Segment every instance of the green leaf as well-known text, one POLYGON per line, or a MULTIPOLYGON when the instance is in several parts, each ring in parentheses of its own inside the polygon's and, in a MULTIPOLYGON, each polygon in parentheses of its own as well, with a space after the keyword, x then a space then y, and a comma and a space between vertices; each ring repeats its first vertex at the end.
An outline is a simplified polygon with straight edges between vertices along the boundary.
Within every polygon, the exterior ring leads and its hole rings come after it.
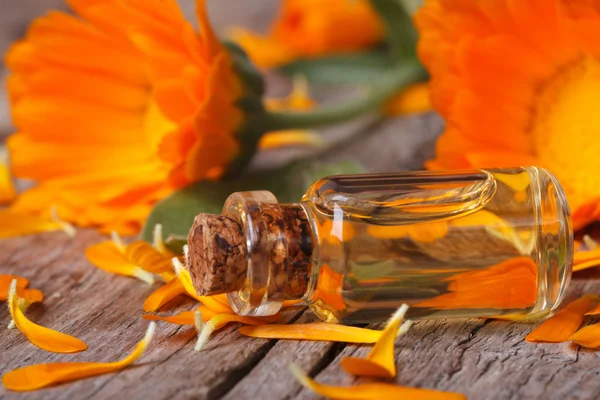
POLYGON ((371 84, 379 79, 383 74, 387 74, 394 70, 397 66, 393 59, 385 52, 381 50, 322 57, 313 59, 305 59, 296 61, 284 66, 279 69, 282 73, 291 76, 299 74, 305 76, 312 84, 350 85, 359 84, 371 84))
MULTIPOLYGON (((219 214, 226 199, 232 192, 255 190, 267 190, 272 192, 281 203, 298 202, 306 190, 313 182, 325 176, 346 173, 360 173, 361 169, 356 163, 349 161, 331 164, 320 164, 306 160, 291 164, 282 168, 255 173, 236 180, 215 182, 211 181, 203 181, 184 188, 178 191, 156 204, 146 222, 142 235, 143 240, 151 242, 155 224, 162 224, 164 236, 181 237, 186 237, 195 216, 199 213, 210 213, 219 214)), ((181 241, 174 240, 173 242, 181 246, 181 241)))
POLYGON ((386 41, 391 47, 391 51, 394 58, 399 59, 407 57, 414 57, 416 54, 416 44, 418 35, 406 6, 402 0, 371 0, 371 4, 385 24, 387 34, 386 41))

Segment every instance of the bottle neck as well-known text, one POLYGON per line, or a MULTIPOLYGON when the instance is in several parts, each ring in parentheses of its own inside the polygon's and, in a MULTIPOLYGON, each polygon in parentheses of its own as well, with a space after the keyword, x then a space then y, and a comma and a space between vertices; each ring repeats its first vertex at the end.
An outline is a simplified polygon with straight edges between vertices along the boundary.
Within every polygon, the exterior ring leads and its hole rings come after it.
POLYGON ((228 198, 223 210, 224 215, 239 222, 244 233, 246 245, 246 268, 242 286, 227 294, 233 308, 238 314, 255 316, 272 315, 278 312, 284 300, 300 299, 307 293, 311 273, 313 253, 316 243, 306 211, 300 203, 286 204, 279 204, 271 193, 262 191, 236 193, 228 198))

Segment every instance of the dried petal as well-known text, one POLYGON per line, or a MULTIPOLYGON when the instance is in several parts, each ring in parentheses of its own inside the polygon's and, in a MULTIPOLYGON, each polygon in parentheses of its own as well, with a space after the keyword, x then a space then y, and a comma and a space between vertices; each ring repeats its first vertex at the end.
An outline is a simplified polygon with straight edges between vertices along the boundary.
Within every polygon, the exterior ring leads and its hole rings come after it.
POLYGON ((128 356, 120 361, 114 362, 97 363, 91 362, 80 362, 40 364, 28 366, 6 373, 2 378, 2 382, 7 389, 17 391, 30 391, 61 383, 99 375, 118 371, 126 367, 132 363, 143 354, 151 340, 155 330, 155 323, 151 322, 144 337, 137 345, 134 351, 128 356))
POLYGON ((341 365, 346 372, 352 375, 391 378, 396 376, 396 366, 394 356, 395 339, 396 339, 403 319, 405 314, 408 309, 408 305, 402 305, 397 311, 390 320, 372 350, 365 359, 353 357, 347 357, 341 360, 341 365))
POLYGON ((574 301, 550 318, 544 322, 527 335, 526 340, 532 342, 561 342, 568 341, 570 336, 577 331, 581 324, 585 315, 598 301, 598 297, 593 295, 586 295, 574 301))
POLYGON ((74 236, 75 231, 73 227, 67 223, 63 221, 39 217, 28 214, 18 213, 15 211, 8 209, 2 209, 0 212, 0 239, 50 231, 62 230, 70 236, 74 236))
POLYGON ((600 347, 600 322, 592 325, 587 326, 579 330, 570 336, 568 340, 572 341, 584 347, 591 348, 596 348, 600 347))
POLYGON ((278 339, 305 340, 326 341, 356 343, 375 343, 381 338, 382 331, 368 329, 329 323, 310 323, 308 324, 298 324, 286 325, 274 324, 254 326, 245 326, 239 329, 240 333, 246 336, 259 338, 278 339))
POLYGON ((411 388, 382 383, 371 383, 354 386, 340 387, 321 384, 314 381, 295 365, 290 365, 290 370, 298 381, 307 388, 324 397, 334 399, 359 399, 363 400, 374 399, 399 399, 422 400, 466 400, 466 396, 457 393, 436 391, 427 389, 411 388))
POLYGON ((113 241, 105 241, 91 246, 86 249, 85 254, 89 261, 97 267, 108 272, 125 276, 135 277, 150 284, 154 284, 154 278, 152 274, 144 270, 137 265, 128 260, 119 245, 113 241))
POLYGON ((145 300, 144 305, 144 312, 152 312, 157 310, 165 304, 179 295, 186 294, 184 287, 179 279, 174 279, 169 282, 163 285, 156 290, 145 300))
POLYGON ((70 353, 79 352, 87 349, 87 345, 80 340, 72 336, 38 325, 27 319, 21 307, 18 306, 18 300, 16 292, 16 279, 11 288, 11 292, 9 296, 9 308, 11 316, 17 328, 29 339, 31 343, 44 350, 57 353, 70 353))

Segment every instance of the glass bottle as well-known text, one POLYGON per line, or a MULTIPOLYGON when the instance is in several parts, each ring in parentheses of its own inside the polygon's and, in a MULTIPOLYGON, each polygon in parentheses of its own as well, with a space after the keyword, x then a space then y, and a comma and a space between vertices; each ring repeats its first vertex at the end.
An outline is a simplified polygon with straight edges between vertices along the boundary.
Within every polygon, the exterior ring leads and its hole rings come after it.
POLYGON ((317 316, 326 321, 350 324, 385 321, 403 302, 409 305, 409 318, 490 317, 524 320, 541 318, 557 307, 563 297, 570 278, 573 254, 573 234, 567 202, 559 183, 548 171, 535 167, 439 172, 417 172, 330 176, 315 182, 297 204, 279 204, 271 192, 259 191, 233 193, 226 202, 221 215, 198 214, 189 236, 188 264, 196 289, 204 295, 226 293, 234 310, 243 315, 263 316, 278 313, 284 300, 303 299, 317 316))

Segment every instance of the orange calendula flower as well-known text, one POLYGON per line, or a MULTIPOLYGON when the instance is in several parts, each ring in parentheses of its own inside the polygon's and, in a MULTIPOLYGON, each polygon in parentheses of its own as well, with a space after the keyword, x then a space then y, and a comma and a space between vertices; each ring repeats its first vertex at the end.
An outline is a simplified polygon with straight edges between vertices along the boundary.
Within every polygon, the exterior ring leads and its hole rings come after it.
POLYGON ((239 134, 243 124, 243 110, 236 103, 244 96, 256 97, 257 93, 251 94, 234 70, 234 58, 216 38, 208 21, 203 0, 197 0, 197 15, 201 33, 197 33, 190 22, 185 20, 175 0, 140 1, 136 0, 68 0, 75 15, 55 11, 33 22, 24 40, 14 45, 7 54, 6 64, 11 72, 8 81, 13 120, 18 131, 7 140, 15 176, 36 180, 39 185, 19 196, 12 208, 21 212, 44 213, 52 205, 56 206, 61 217, 80 226, 92 226, 127 233, 136 233, 153 204, 178 188, 200 179, 220 177, 241 151, 239 134))
POLYGON ((585 315, 598 301, 598 297, 593 295, 586 295, 581 298, 569 304, 564 308, 552 317, 545 321, 527 335, 526 340, 532 342, 561 342, 573 340, 569 338, 579 329, 585 315))
POLYGON ((325 54, 349 52, 364 49, 374 45, 381 41, 384 35, 383 25, 368 0, 329 0, 325 2, 318 0, 285 0, 280 11, 268 34, 263 36, 238 28, 232 30, 232 38, 245 49, 254 63, 261 67, 274 67, 286 64, 296 59, 321 56, 325 54))
POLYGON ((23 310, 25 307, 24 300, 17 297, 17 280, 14 279, 11 286, 8 303, 11 316, 17 329, 23 333, 29 340, 34 345, 44 350, 57 353, 70 353, 79 352, 87 349, 87 345, 80 340, 72 336, 36 324, 28 319, 25 315, 23 310))
POLYGON ((155 330, 155 323, 151 321, 144 337, 137 345, 133 352, 122 360, 114 362, 64 362, 58 363, 40 364, 23 367, 7 373, 2 376, 2 383, 7 389, 15 391, 31 391, 58 384, 99 375, 115 372, 125 368, 134 362, 144 353, 150 342, 155 330))
POLYGON ((341 360, 342 368, 348 373, 352 375, 391 378, 396 376, 396 367, 394 353, 395 338, 407 332, 413 322, 407 320, 403 325, 402 323, 405 314, 409 307, 403 304, 397 311, 388 322, 379 339, 371 351, 365 359, 353 357, 346 357, 341 360))
POLYGON ((596 134, 600 125, 596 108, 600 66, 600 8, 593 2, 581 0, 544 0, 516 1, 500 0, 455 2, 443 0, 427 0, 415 17, 420 36, 419 54, 431 77, 431 97, 434 107, 446 120, 446 130, 437 142, 436 158, 427 165, 431 168, 454 169, 480 167, 504 167, 508 165, 536 165, 547 168, 559 178, 566 192, 573 214, 574 228, 581 228, 600 216, 600 177, 595 172, 599 149, 596 134))
POLYGON ((304 386, 323 397, 333 399, 356 399, 367 400, 372 399, 376 400, 383 399, 402 399, 425 400, 465 400, 468 398, 461 394, 449 392, 444 392, 426 389, 403 387, 385 383, 370 383, 351 386, 340 387, 321 384, 314 381, 295 365, 290 365, 290 370, 298 381, 304 386))

